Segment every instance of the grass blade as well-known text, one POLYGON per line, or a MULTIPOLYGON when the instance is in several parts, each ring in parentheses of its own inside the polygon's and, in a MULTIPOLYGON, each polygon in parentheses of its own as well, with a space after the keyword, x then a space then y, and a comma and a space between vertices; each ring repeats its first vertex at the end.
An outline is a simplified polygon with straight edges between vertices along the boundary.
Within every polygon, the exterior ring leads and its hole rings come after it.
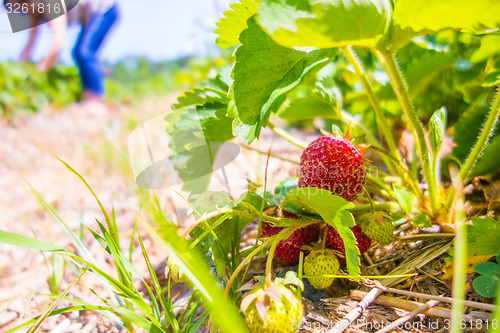
MULTIPOLYGON (((161 304, 165 312, 165 319, 169 319, 168 320, 170 324, 176 333, 180 330, 179 324, 174 314, 171 306, 169 307, 166 300, 158 278, 152 265, 146 250, 141 236, 138 231, 137 234, 142 253, 147 266, 150 277, 161 304)), ((156 302, 153 294, 152 296, 152 301, 156 302)), ((137 225, 135 225, 134 230, 137 230, 137 225)), ((145 285, 147 286, 149 291, 149 286, 145 285)))
POLYGON ((56 307, 61 301, 68 293, 73 286, 79 281, 88 270, 88 268, 87 268, 74 280, 71 283, 59 296, 44 312, 29 329, 27 333, 32 333, 36 332, 42 323, 53 311, 56 307))
POLYGON ((210 270, 207 264, 200 254, 194 249, 189 249, 188 244, 185 240, 178 236, 176 227, 166 222, 164 227, 168 229, 163 233, 167 239, 165 240, 160 237, 157 232, 147 225, 148 230, 176 261, 179 265, 179 268, 189 280, 192 285, 198 290, 201 296, 205 307, 210 314, 216 325, 224 332, 248 332, 248 329, 239 312, 238 308, 223 296, 223 291, 218 287, 216 278, 210 274, 210 270))

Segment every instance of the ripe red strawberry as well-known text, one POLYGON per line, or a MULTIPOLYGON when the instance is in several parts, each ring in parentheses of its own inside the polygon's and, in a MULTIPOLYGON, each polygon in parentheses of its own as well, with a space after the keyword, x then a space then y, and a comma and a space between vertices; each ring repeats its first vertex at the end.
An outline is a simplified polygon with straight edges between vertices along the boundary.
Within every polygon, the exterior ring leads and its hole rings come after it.
POLYGON ((348 201, 352 201, 363 191, 366 179, 366 174, 363 163, 363 156, 351 142, 345 139, 331 136, 324 136, 313 141, 303 152, 301 156, 298 187, 315 187, 328 190, 336 195, 340 196, 348 201))
MULTIPOLYGON (((345 257, 345 249, 343 241, 339 233, 332 227, 328 226, 326 241, 326 245, 330 248, 337 251, 341 252, 345 257)), ((358 248, 361 255, 369 249, 371 244, 371 240, 368 236, 363 233, 361 228, 358 224, 351 228, 351 229, 356 239, 358 248)), ((345 258, 339 258, 339 263, 343 266, 345 266, 346 262, 345 258)))
MULTIPOLYGON (((311 224, 296 230, 286 239, 279 242, 276 248, 274 255, 284 266, 292 266, 298 264, 301 250, 301 246, 309 244, 318 240, 320 229, 319 224, 311 224)), ((274 227, 270 224, 263 221, 260 236, 262 238, 270 237, 277 234, 285 228, 283 227, 274 227)))

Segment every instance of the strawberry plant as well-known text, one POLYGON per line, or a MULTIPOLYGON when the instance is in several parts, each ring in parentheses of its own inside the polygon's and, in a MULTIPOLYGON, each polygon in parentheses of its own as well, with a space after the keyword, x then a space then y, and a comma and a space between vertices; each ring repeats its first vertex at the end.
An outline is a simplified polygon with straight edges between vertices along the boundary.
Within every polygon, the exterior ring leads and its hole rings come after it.
POLYGON ((475 278, 473 282, 474 289, 482 296, 491 298, 496 296, 497 294, 496 290, 498 289, 498 282, 500 278, 500 266, 497 264, 500 264, 500 251, 496 258, 496 263, 491 262, 487 262, 479 263, 474 266, 474 270, 481 275, 475 278))
MULTIPOLYGON (((261 205, 244 208, 240 203, 206 205, 198 224, 212 224, 211 231, 191 233, 191 237, 209 236, 209 242, 199 240, 215 257, 224 256, 217 248, 224 248, 241 261, 225 261, 230 277, 226 291, 238 299, 235 285, 236 277, 253 256, 268 250, 266 277, 269 286, 273 256, 288 266, 296 264, 301 250, 307 256, 307 245, 317 246, 323 234, 323 244, 342 253, 350 278, 359 279, 361 254, 368 250, 373 240, 381 246, 398 241, 392 233, 398 228, 392 216, 401 216, 413 230, 434 225, 442 230, 455 233, 457 245, 464 241, 463 184, 478 175, 498 170, 497 133, 495 129, 500 111, 500 99, 497 89, 500 79, 500 65, 498 36, 500 7, 494 1, 466 2, 388 1, 240 0, 217 22, 218 44, 221 49, 234 48, 232 65, 201 86, 180 96, 173 112, 167 116, 167 133, 170 137, 171 159, 183 182, 192 202, 205 195, 216 156, 222 143, 239 138, 250 144, 260 139, 263 128, 267 128, 304 150, 299 160, 299 180, 285 180, 271 192, 265 187, 249 189, 260 196, 261 205), (241 229, 253 220, 257 220, 259 231, 254 247, 243 253, 234 250, 241 229), (292 127, 314 126, 319 134, 310 144, 288 130, 292 127), (234 234, 216 230, 215 226, 231 220, 235 226, 234 234), (323 232, 308 239, 302 232, 318 224, 323 232), (193 149, 192 140, 199 140, 200 149, 193 149), (269 205, 278 213, 270 213, 269 205)), ((455 274, 463 276, 464 252, 460 252, 455 274)), ((463 288, 455 287, 455 297, 463 298, 463 288)), ((460 301, 456 303, 455 316, 459 314, 460 301)))
POLYGON ((77 68, 73 67, 57 66, 46 73, 39 72, 34 64, 19 64, 7 62, 0 64, 0 115, 5 118, 15 118, 22 114, 31 114, 41 109, 50 101, 54 106, 59 107, 69 104, 78 100, 81 94, 80 82, 77 68))
MULTIPOLYGON (((449 248, 454 260, 452 320, 459 322, 464 311, 466 277, 465 265, 469 255, 490 258, 498 254, 500 238, 496 219, 465 216, 463 187, 476 176, 498 171, 499 138, 496 126, 500 111, 498 87, 500 80, 500 7, 495 0, 433 2, 420 0, 240 0, 217 22, 218 47, 234 50, 230 66, 216 67, 216 73, 199 86, 182 94, 165 118, 169 153, 163 162, 178 173, 193 222, 182 239, 155 197, 155 217, 163 223, 153 233, 170 255, 166 275, 186 283, 193 291, 194 302, 205 308, 206 316, 183 327, 148 264, 156 295, 149 289, 151 303, 138 296, 132 278, 133 265, 122 256, 115 221, 103 211, 107 225, 99 224, 101 234, 90 231, 116 263, 118 280, 68 251, 2 231, 0 241, 19 244, 66 255, 77 263, 83 274, 89 271, 108 281, 120 302, 108 302, 100 309, 120 316, 127 330, 139 327, 151 331, 185 331, 205 325, 213 331, 296 332, 304 311, 301 302, 304 277, 317 289, 329 288, 339 277, 361 282, 366 267, 362 267, 362 255, 371 267, 377 252, 390 251, 398 245, 410 252, 422 244, 420 240, 405 248, 405 236, 439 239, 439 252, 430 247, 421 252, 437 261, 449 248), (237 142, 268 157, 286 159, 269 151, 264 153, 254 146, 262 137, 264 127, 303 150, 290 160, 297 165, 299 179, 268 179, 267 167, 263 179, 249 179, 247 191, 232 194, 229 188, 209 190, 217 170, 227 186, 233 179, 223 170, 240 152, 237 142), (265 258, 265 268, 250 279, 250 269, 256 257, 265 258), (284 278, 274 277, 277 262, 298 273, 288 272, 284 278), (430 236, 418 234, 429 226, 442 232, 430 236), (308 129, 315 137, 301 135, 296 128, 308 129), (250 229, 253 237, 242 244, 250 229), (248 294, 243 294, 257 280, 248 294)), ((476 291, 494 295, 498 264, 484 262, 477 267, 476 291)), ((411 254, 403 262, 411 268, 381 283, 382 287, 406 279, 408 272, 424 266, 411 254)), ((141 246, 146 262, 148 253, 141 246)))

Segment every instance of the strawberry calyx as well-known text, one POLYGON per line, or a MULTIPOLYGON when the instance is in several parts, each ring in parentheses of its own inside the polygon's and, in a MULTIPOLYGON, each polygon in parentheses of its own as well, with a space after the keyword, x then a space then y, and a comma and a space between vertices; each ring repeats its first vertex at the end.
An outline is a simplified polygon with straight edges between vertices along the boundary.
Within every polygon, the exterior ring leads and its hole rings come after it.
POLYGON ((261 320, 265 322, 272 302, 285 304, 293 309, 301 306, 300 301, 300 294, 304 287, 302 282, 293 271, 288 271, 285 278, 277 278, 269 286, 264 283, 256 285, 242 300, 240 306, 241 313, 246 313, 250 306, 254 305, 261 320))

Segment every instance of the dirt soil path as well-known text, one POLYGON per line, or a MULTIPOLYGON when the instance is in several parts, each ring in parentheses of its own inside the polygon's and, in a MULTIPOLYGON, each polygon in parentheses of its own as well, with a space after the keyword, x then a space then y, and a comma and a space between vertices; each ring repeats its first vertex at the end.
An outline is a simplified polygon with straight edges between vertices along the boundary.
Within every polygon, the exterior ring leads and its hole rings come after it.
MULTIPOLYGON (((177 93, 163 99, 146 101, 134 106, 115 106, 112 111, 103 116, 94 115, 92 111, 78 106, 73 106, 63 110, 45 110, 15 123, 0 123, 0 218, 0 230, 17 233, 66 248, 75 250, 69 238, 54 218, 39 203, 33 189, 37 191, 46 202, 51 205, 63 221, 77 234, 82 224, 98 231, 95 219, 104 220, 97 203, 83 183, 50 153, 62 159, 80 173, 91 186, 107 210, 115 209, 123 250, 128 251, 133 225, 138 219, 139 199, 130 166, 127 148, 128 137, 134 128, 148 120, 168 111, 177 93)), ((4 244, 0 244, 0 331, 7 330, 43 312, 52 301, 47 298, 34 295, 51 293, 49 278, 54 271, 51 256, 37 251, 4 244)), ((273 134, 268 130, 264 130, 260 142, 254 144, 263 154, 243 148, 239 156, 239 167, 230 168, 226 170, 231 183, 237 183, 246 187, 246 177, 253 173, 262 184, 266 160, 266 153, 272 144, 273 152, 297 161, 301 153, 298 148, 273 134)), ((86 311, 48 318, 41 327, 41 331, 60 332, 105 332, 118 331, 113 322, 95 313, 86 311)), ((268 186, 275 187, 275 183, 290 176, 298 166, 271 157, 268 170, 268 186)), ((83 242, 94 256, 100 267, 111 273, 115 271, 111 261, 94 238, 87 232, 83 242)), ((99 285, 85 282, 73 287, 69 295, 95 304, 101 303, 89 292, 88 287, 99 290, 99 285)), ((145 232, 141 232, 149 256, 154 265, 162 265, 166 255, 145 232)), ((58 292, 63 291, 77 275, 66 268, 58 292)), ((139 272, 147 274, 140 251, 134 251, 132 258, 139 272)))
MULTIPOLYGON (((98 116, 81 107, 73 106, 63 110, 45 110, 12 124, 0 123, 0 229, 25 235, 66 248, 70 248, 70 241, 54 218, 42 209, 31 187, 37 191, 57 212, 73 231, 77 232, 82 221, 86 225, 95 227, 95 218, 102 220, 98 205, 82 182, 54 157, 48 151, 59 157, 77 170, 91 185, 107 210, 115 207, 120 231, 129 234, 137 216, 137 197, 125 173, 118 167, 120 163, 126 164, 126 141, 129 128, 144 119, 162 112, 173 102, 173 96, 165 100, 140 104, 140 107, 126 106, 114 107, 110 113, 98 116)), ((48 277, 51 271, 50 257, 35 251, 8 245, 0 244, 0 332, 38 314, 47 306, 46 300, 41 304, 31 296, 35 293, 49 293, 48 277)), ((110 331, 94 319, 88 321, 92 327, 86 327, 92 331, 99 326, 98 331, 110 331)), ((68 327, 59 331, 80 331, 83 326, 68 327)), ((89 244, 89 248, 100 247, 96 244, 89 244)), ((151 256, 155 257, 155 251, 151 251, 151 256)))

